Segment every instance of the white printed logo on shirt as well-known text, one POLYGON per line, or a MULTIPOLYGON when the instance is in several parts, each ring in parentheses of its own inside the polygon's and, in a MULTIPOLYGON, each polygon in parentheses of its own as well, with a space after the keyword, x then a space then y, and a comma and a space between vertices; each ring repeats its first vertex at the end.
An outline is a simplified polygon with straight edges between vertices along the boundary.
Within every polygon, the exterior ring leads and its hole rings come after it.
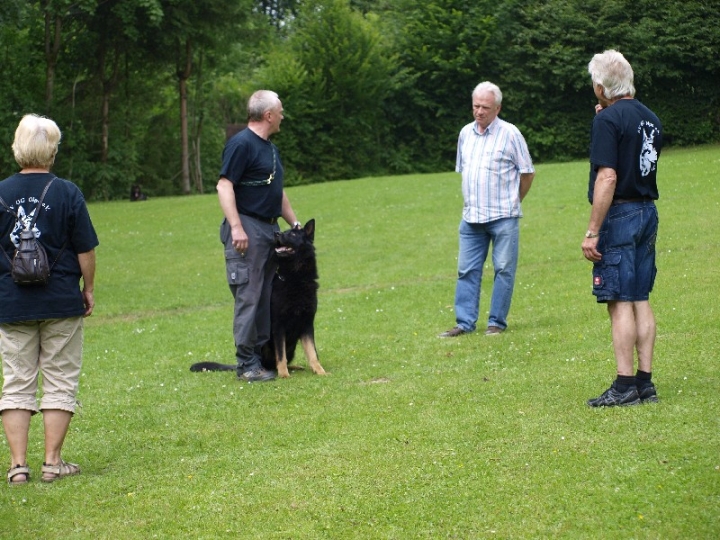
MULTIPOLYGON (((19 205, 17 214, 18 218, 13 229, 10 234, 10 239, 17 249, 20 243, 20 232, 28 228, 32 220, 37 209, 34 209, 30 214, 26 214, 23 207, 19 205)), ((37 239, 40 237, 41 233, 37 227, 37 225, 34 225, 32 231, 37 239)))
POLYGON ((645 177, 655 170, 656 170, 658 158, 658 153, 655 147, 655 139, 660 133, 658 128, 650 122, 646 121, 642 121, 638 128, 638 132, 642 133, 643 141, 639 161, 641 175, 645 177))

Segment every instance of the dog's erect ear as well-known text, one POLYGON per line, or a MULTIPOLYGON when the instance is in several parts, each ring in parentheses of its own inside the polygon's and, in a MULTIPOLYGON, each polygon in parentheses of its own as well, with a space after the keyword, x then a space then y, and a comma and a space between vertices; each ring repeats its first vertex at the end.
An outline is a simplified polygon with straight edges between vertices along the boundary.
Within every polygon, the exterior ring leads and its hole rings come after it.
POLYGON ((310 219, 304 226, 304 230, 311 242, 314 241, 315 224, 315 220, 314 219, 310 219))

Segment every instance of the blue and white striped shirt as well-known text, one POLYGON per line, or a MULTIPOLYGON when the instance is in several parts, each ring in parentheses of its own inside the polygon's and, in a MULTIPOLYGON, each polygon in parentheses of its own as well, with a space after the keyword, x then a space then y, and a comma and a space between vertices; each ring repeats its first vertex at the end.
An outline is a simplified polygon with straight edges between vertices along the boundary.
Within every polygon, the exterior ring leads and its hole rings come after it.
POLYGON ((503 218, 523 216, 519 196, 520 174, 535 172, 525 139, 515 126, 496 117, 483 134, 479 132, 475 121, 465 126, 459 133, 455 171, 462 174, 462 191, 464 200, 463 220, 470 223, 485 223, 503 218))

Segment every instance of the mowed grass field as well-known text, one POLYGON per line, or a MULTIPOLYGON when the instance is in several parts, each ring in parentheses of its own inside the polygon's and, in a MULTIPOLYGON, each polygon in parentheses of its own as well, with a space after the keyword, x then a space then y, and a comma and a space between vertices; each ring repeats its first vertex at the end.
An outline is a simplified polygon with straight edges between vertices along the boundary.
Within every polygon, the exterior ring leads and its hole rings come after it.
MULTIPOLYGON (((300 220, 315 218, 321 290, 315 333, 326 378, 301 370, 287 380, 251 384, 239 383, 232 373, 190 373, 189 364, 202 360, 233 363, 232 300, 226 284, 218 230, 221 214, 215 194, 89 205, 100 238, 95 314, 86 321, 85 361, 79 398, 83 406, 70 427, 63 458, 82 464, 83 474, 48 486, 39 482, 43 429, 39 415, 32 422, 29 462, 35 476, 27 486, 0 488, 0 538, 5 539, 471 539, 715 539, 720 537, 720 300, 720 146, 666 150, 660 161, 658 276, 652 298, 658 325, 654 376, 661 403, 595 411, 584 404, 611 383, 615 370, 607 313, 591 294, 591 267, 579 250, 589 215, 586 163, 541 164, 523 208, 520 261, 508 332, 492 338, 479 332, 449 341, 436 336, 453 325, 458 227, 462 204, 459 175, 452 173, 364 179, 290 188, 288 192, 300 220)), ((486 322, 493 268, 488 261, 481 300, 481 326, 486 322)), ((8 460, 4 437, 0 450, 8 460)))

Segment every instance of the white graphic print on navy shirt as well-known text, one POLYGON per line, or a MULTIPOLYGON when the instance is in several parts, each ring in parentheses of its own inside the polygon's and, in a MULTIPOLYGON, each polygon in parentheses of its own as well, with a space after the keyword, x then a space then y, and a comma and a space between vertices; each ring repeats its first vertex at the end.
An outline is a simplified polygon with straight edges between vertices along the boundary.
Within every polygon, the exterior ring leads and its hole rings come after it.
MULTIPOLYGON (((28 228, 33 218, 37 208, 32 211, 31 213, 26 215, 24 208, 22 206, 18 206, 17 216, 18 218, 13 229, 10 234, 10 239, 15 247, 18 248, 20 243, 20 232, 28 228)), ((37 227, 37 225, 34 225, 32 231, 37 239, 41 237, 41 233, 37 227)))
POLYGON ((652 123, 648 121, 642 121, 638 128, 638 132, 642 134, 643 140, 639 161, 641 176, 646 177, 657 168, 658 154, 654 144, 655 137, 660 133, 658 128, 652 123))

